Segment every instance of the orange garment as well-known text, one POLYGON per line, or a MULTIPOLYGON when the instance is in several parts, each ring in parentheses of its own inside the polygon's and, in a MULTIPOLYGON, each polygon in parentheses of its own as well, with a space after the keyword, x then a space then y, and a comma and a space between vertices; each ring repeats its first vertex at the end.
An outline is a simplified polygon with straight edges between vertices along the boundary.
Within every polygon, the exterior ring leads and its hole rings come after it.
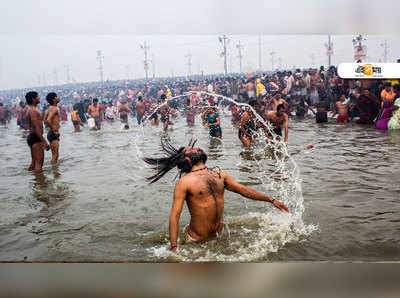
POLYGON ((396 93, 392 91, 388 92, 384 89, 383 91, 382 89, 381 95, 381 99, 387 101, 393 101, 395 99, 396 93))
POLYGON ((76 110, 72 111, 71 116, 71 120, 74 121, 80 121, 79 114, 78 116, 78 112, 79 111, 76 110))

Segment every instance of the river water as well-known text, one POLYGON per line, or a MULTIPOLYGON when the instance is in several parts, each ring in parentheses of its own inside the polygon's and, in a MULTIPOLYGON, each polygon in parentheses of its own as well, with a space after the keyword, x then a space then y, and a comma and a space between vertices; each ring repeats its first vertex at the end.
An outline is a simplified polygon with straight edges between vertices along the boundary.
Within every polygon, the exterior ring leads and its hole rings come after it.
MULTIPOLYGON (((263 261, 379 261, 400 260, 400 132, 380 132, 371 127, 357 125, 315 124, 314 119, 290 120, 289 144, 288 151, 299 170, 291 176, 275 177, 275 165, 267 155, 254 157, 254 152, 244 151, 237 137, 237 130, 230 126, 229 112, 222 119, 223 141, 211 139, 197 117, 195 127, 189 128, 181 116, 167 135, 176 146, 186 145, 192 137, 198 138, 198 145, 208 153, 208 167, 219 166, 241 183, 283 200, 296 215, 286 215, 265 203, 252 201, 230 192, 225 193, 225 220, 228 230, 223 237, 203 244, 182 246, 179 255, 169 256, 168 222, 176 171, 172 171, 155 184, 149 185, 144 179, 152 173, 140 159, 141 155, 160 155, 160 137, 166 137, 159 128, 145 127, 143 132, 132 118, 130 131, 121 131, 119 123, 103 123, 102 131, 88 131, 86 127, 79 133, 74 133, 70 121, 61 126, 60 159, 57 165, 50 165, 50 153, 46 152, 43 175, 36 175, 26 170, 30 162, 30 153, 26 141, 27 133, 18 129, 14 118, 8 129, 0 127, 0 261, 121 261, 144 262, 185 261, 263 261), (285 185, 294 191, 284 195, 285 185), (278 193, 273 187, 281 188, 278 193)), ((189 220, 189 213, 185 205, 180 222, 181 232, 189 220)))

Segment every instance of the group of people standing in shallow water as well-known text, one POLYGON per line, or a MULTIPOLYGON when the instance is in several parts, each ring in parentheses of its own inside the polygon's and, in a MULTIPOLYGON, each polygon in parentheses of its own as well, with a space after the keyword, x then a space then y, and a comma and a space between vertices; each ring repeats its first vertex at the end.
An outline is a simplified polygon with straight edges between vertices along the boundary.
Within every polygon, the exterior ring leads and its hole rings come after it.
MULTIPOLYGON (((138 125, 149 123, 153 126, 159 126, 162 122, 162 130, 166 132, 180 113, 185 117, 188 126, 195 125, 197 114, 201 120, 201 124, 208 129, 210 137, 223 138, 221 116, 230 109, 232 125, 237 128, 238 138, 245 148, 254 145, 258 137, 263 133, 268 142, 275 137, 283 142, 288 143, 289 117, 296 117, 301 120, 309 115, 309 111, 314 114, 316 123, 325 123, 329 121, 328 112, 332 112, 331 118, 337 115, 336 123, 346 123, 356 118, 359 124, 375 124, 377 129, 400 129, 400 86, 397 80, 384 81, 374 80, 343 80, 338 77, 334 68, 327 71, 323 69, 315 70, 252 75, 246 79, 234 77, 218 77, 210 79, 180 82, 170 81, 171 88, 154 82, 116 88, 113 93, 117 98, 101 102, 94 96, 89 100, 76 98, 75 102, 71 102, 71 121, 77 133, 86 122, 90 129, 101 130, 103 122, 113 122, 119 119, 122 129, 130 129, 129 116, 136 117, 138 125), (233 98, 238 104, 226 99, 233 98), (267 128, 264 123, 270 124, 271 129, 267 128)), ((180 178, 175 187, 169 225, 170 248, 173 252, 178 250, 179 219, 185 200, 191 213, 190 224, 184 232, 184 242, 199 242, 224 234, 225 226, 223 220, 224 190, 232 191, 250 199, 268 202, 281 211, 290 212, 284 203, 238 183, 223 170, 206 168, 207 154, 200 148, 194 148, 195 141, 191 141, 188 146, 177 148, 164 140, 162 147, 166 154, 163 158, 144 157, 144 162, 154 166, 155 174, 147 179, 152 183, 156 182, 172 169, 177 168, 180 172, 180 178)), ((0 104, 0 124, 7 125, 13 115, 17 117, 17 122, 20 127, 28 130, 27 143, 30 149, 32 160, 28 169, 41 173, 46 149, 52 151, 51 163, 56 163, 59 156, 60 124, 66 120, 66 111, 59 106, 60 99, 56 93, 51 92, 46 95, 47 109, 39 110, 40 97, 38 92, 32 91, 25 94, 26 105, 22 100, 14 111, 0 104), (48 129, 47 138, 43 137, 45 125, 48 129)))
POLYGON ((375 124, 376 129, 400 129, 400 86, 398 80, 344 80, 338 77, 334 66, 325 71, 322 66, 319 71, 315 69, 277 72, 268 74, 260 73, 243 77, 243 75, 199 77, 191 79, 164 79, 148 81, 134 81, 121 84, 110 82, 103 85, 85 86, 70 86, 46 94, 47 107, 40 103, 39 93, 33 91, 26 93, 25 102, 21 100, 10 105, 15 92, 6 97, 0 92, 0 99, 7 104, 0 103, 0 124, 7 125, 14 115, 20 127, 30 131, 28 142, 32 152, 32 165, 28 168, 40 171, 43 160, 43 150, 52 150, 52 162, 57 162, 59 153, 60 124, 66 120, 68 110, 73 126, 77 132, 86 124, 91 129, 101 129, 104 122, 120 121, 122 129, 129 129, 132 124, 129 118, 136 118, 138 124, 149 123, 153 126, 161 126, 165 132, 173 125, 174 120, 181 112, 184 116, 188 126, 194 126, 197 114, 203 125, 208 128, 211 137, 222 138, 221 116, 230 110, 232 123, 238 130, 238 138, 245 147, 253 145, 262 132, 269 141, 276 135, 278 139, 288 143, 289 118, 294 117, 300 120, 314 114, 316 123, 325 123, 337 116, 336 122, 341 123, 351 122, 355 118, 358 124, 375 124), (49 128, 46 141, 43 137, 43 122, 49 128), (263 122, 270 123, 272 130, 267 129, 263 122), (225 98, 232 98, 237 104, 225 98))

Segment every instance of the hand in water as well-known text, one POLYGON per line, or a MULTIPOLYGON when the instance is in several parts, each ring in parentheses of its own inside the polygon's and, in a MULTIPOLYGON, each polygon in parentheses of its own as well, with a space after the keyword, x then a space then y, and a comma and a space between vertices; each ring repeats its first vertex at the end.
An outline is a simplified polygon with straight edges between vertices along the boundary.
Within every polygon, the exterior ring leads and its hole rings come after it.
POLYGON ((282 203, 276 200, 274 200, 273 204, 274 206, 282 211, 286 211, 286 212, 290 213, 289 209, 282 203))

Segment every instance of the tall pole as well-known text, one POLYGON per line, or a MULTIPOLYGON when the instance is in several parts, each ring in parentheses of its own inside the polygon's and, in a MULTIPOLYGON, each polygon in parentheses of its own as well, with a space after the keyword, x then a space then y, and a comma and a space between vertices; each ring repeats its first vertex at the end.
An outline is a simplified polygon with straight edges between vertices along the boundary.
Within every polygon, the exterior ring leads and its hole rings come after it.
POLYGON ((192 54, 190 52, 190 50, 187 55, 184 56, 188 59, 187 65, 188 67, 188 75, 187 75, 188 77, 191 76, 192 72, 191 74, 192 59, 191 61, 192 57, 192 54))
POLYGON ((240 42, 240 39, 238 43, 236 46, 238 50, 239 66, 239 72, 242 73, 242 60, 243 56, 242 55, 242 51, 241 51, 243 47, 240 42))
POLYGON ((282 59, 280 56, 278 59, 278 64, 279 70, 282 70, 282 59))
POLYGON ((362 41, 367 39, 360 34, 352 40, 355 51, 355 60, 357 61, 361 61, 362 63, 362 58, 366 58, 366 52, 364 52, 364 48, 362 44, 362 41))
POLYGON ((146 43, 146 41, 144 41, 144 44, 139 46, 144 50, 144 58, 145 56, 144 64, 144 68, 146 76, 146 80, 148 80, 148 72, 149 66, 147 52, 150 48, 146 43))
POLYGON ((331 40, 331 36, 329 33, 328 38, 328 50, 327 48, 328 52, 328 65, 330 68, 331 64, 331 57, 332 45, 331 40))
POLYGON ((259 50, 258 48, 259 54, 259 70, 263 69, 262 68, 262 50, 261 35, 259 35, 258 44, 259 50))
POLYGON ((388 50, 389 46, 388 48, 387 40, 385 40, 384 43, 381 44, 381 45, 384 49, 384 60, 385 64, 387 62, 388 50))
POLYGON ((225 77, 227 74, 227 49, 226 45, 228 38, 227 39, 226 35, 221 36, 223 37, 219 37, 219 40, 222 44, 223 48, 223 52, 221 54, 224 58, 224 71, 225 77))
POLYGON ((154 54, 152 54, 152 60, 151 58, 152 68, 152 75, 154 79, 156 75, 155 72, 156 74, 155 61, 154 54))
POLYGON ((276 54, 274 50, 273 49, 270 53, 271 57, 271 68, 273 72, 274 70, 274 58, 275 54, 276 54))
POLYGON ((99 65, 98 67, 100 78, 101 83, 105 82, 104 81, 103 63, 103 61, 104 57, 101 50, 97 50, 97 58, 99 65))

